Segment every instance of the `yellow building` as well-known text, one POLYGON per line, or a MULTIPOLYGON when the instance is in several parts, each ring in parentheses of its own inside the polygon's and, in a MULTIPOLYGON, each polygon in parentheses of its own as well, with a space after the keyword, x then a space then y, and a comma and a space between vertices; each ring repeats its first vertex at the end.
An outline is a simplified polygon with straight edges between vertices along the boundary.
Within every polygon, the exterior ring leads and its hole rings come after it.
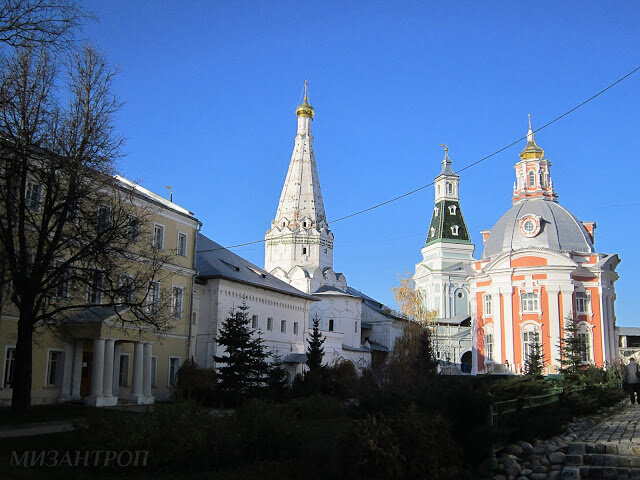
MULTIPOLYGON (((160 332, 149 326, 122 321, 129 313, 126 308, 119 309, 103 303, 100 292, 82 291, 67 294, 86 296, 87 308, 69 315, 55 328, 37 328, 34 334, 33 349, 32 404, 78 401, 97 406, 117 405, 119 399, 141 404, 153 403, 155 399, 165 400, 171 397, 178 369, 184 360, 192 356, 195 346, 191 346, 193 284, 196 272, 194 266, 196 237, 200 224, 193 213, 122 177, 115 176, 116 187, 131 201, 133 208, 143 208, 151 214, 145 216, 145 225, 136 232, 138 244, 151 244, 164 255, 161 274, 148 285, 149 308, 160 310, 154 313, 166 320, 166 327, 160 332), (158 301, 160 297, 170 299, 165 305, 158 301)), ((0 296, 0 352, 2 356, 2 381, 0 385, 0 405, 9 405, 11 401, 18 319, 17 311, 9 299, 7 285, 0 296)), ((130 273, 135 274, 136 264, 146 260, 141 257, 129 264, 130 273)))

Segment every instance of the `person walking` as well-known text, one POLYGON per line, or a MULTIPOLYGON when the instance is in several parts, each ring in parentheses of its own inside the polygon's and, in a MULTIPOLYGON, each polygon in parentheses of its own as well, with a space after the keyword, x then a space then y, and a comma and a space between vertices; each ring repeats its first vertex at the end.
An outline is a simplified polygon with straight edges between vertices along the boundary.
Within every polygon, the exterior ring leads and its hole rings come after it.
POLYGON ((633 357, 631 357, 629 363, 625 366, 624 371, 624 375, 623 379, 624 385, 626 389, 630 395, 630 400, 633 405, 637 401, 640 405, 640 369, 638 365, 633 357))

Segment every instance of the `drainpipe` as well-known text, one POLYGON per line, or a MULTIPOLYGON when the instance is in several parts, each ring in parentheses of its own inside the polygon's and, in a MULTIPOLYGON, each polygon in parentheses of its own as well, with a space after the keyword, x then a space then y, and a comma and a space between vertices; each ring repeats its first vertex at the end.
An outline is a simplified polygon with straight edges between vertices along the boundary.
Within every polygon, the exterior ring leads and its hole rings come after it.
POLYGON ((195 278, 198 273, 196 266, 197 237, 197 235, 200 231, 202 223, 198 222, 196 228, 196 234, 194 237, 192 252, 193 263, 193 267, 195 271, 191 278, 190 305, 189 316, 188 320, 189 324, 188 334, 187 351, 186 359, 191 359, 191 353, 193 322, 193 310, 194 294, 195 278))

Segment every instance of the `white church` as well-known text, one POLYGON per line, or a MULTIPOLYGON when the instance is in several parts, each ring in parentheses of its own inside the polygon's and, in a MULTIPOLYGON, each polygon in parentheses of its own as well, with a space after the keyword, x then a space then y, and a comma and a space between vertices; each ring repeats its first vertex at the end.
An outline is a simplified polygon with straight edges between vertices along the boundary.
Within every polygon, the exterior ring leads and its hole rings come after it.
POLYGON ((263 336, 268 349, 278 353, 288 365, 291 375, 304 370, 306 340, 316 317, 325 340, 323 362, 328 365, 343 360, 352 361, 360 369, 384 360, 407 321, 386 306, 348 285, 344 275, 333 270, 334 237, 327 222, 313 147, 312 122, 315 113, 305 91, 304 102, 296 108, 297 128, 293 151, 275 216, 265 236, 265 269, 254 265, 202 235, 198 237, 196 265, 199 273, 194 304, 197 312, 196 361, 200 366, 215 367, 214 356, 219 355, 215 339, 218 330, 232 307, 246 301, 252 321, 252 328, 263 336))

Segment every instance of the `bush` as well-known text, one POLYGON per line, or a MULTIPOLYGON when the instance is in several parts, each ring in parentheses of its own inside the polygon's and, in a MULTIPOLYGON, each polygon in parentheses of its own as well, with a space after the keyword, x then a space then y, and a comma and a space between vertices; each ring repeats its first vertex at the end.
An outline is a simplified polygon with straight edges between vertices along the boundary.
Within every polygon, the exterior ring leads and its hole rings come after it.
POLYGON ((178 369, 176 396, 178 400, 193 400, 208 405, 213 405, 215 398, 216 374, 214 369, 206 369, 198 367, 193 360, 188 360, 178 369))
POLYGON ((524 375, 525 376, 509 376, 492 382, 487 386, 490 391, 494 402, 540 395, 548 393, 552 386, 549 382, 545 380, 541 377, 524 375))
POLYGON ((305 398, 299 398, 289 401, 285 406, 286 411, 292 416, 300 419, 309 418, 334 418, 344 416, 346 412, 343 401, 329 396, 317 395, 315 396, 309 396, 305 398))
POLYGON ((132 415, 130 421, 117 423, 103 418, 91 419, 86 434, 86 444, 95 450, 149 450, 147 469, 163 471, 192 471, 215 470, 221 467, 276 459, 295 454, 298 443, 296 437, 298 433, 288 415, 282 407, 256 400, 248 400, 237 412, 215 417, 195 402, 178 402, 174 404, 156 405, 142 414, 132 415))
POLYGON ((393 478, 397 480, 422 478, 454 480, 461 477, 460 461, 456 445, 451 436, 450 427, 440 416, 423 414, 413 406, 397 412, 392 417, 381 414, 368 416, 366 419, 353 421, 351 428, 341 438, 339 446, 339 462, 343 478, 364 479, 386 479, 393 478))
POLYGON ((334 366, 324 366, 316 371, 310 371, 303 375, 298 374, 294 378, 292 389, 293 396, 326 395, 334 396, 340 398, 352 398, 358 395, 360 381, 358 375, 355 365, 350 361, 338 361, 334 366))

